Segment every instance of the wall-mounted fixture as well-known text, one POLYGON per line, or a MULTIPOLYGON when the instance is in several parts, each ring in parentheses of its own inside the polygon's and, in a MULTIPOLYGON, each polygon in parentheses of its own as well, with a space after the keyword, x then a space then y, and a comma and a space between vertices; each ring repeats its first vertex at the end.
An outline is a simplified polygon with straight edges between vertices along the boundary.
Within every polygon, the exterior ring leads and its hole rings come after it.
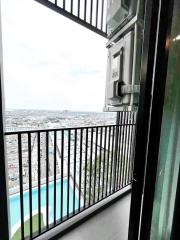
POLYGON ((133 109, 137 107, 138 102, 138 98, 140 90, 140 77, 139 73, 140 69, 141 54, 142 38, 142 32, 143 28, 142 19, 142 4, 140 4, 140 0, 108 0, 107 17, 107 25, 109 41, 107 44, 108 52, 107 71, 105 104, 104 111, 117 111, 133 109))
POLYGON ((107 7, 107 30, 108 36, 112 35, 115 31, 117 32, 119 27, 121 27, 124 25, 137 14, 138 4, 138 0, 108 0, 107 7))

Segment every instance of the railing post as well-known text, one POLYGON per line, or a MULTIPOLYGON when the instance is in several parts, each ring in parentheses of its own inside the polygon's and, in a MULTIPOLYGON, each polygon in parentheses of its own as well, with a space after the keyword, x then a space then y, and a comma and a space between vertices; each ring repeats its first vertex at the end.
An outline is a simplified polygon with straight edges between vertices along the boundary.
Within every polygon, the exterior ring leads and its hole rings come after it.
POLYGON ((117 164, 118 158, 117 160, 118 156, 118 150, 117 152, 118 145, 119 129, 118 124, 119 126, 120 118, 120 112, 117 112, 116 123, 115 139, 115 146, 113 150, 111 150, 115 152, 114 157, 114 168, 113 181, 114 181, 113 185, 114 183, 113 188, 113 192, 115 192, 116 184, 116 176, 117 164))
POLYGON ((7 174, 7 164, 5 156, 5 151, 4 132, 4 127, 3 129, 4 123, 4 118, 3 120, 4 112, 4 100, 3 81, 3 69, 2 50, 2 43, 1 24, 1 4, 0 6, 0 239, 5 240, 6 240, 10 239, 9 228, 9 220, 8 222, 9 216, 8 218, 9 214, 8 208, 9 210, 8 203, 8 190, 7 185, 8 181, 7 174))

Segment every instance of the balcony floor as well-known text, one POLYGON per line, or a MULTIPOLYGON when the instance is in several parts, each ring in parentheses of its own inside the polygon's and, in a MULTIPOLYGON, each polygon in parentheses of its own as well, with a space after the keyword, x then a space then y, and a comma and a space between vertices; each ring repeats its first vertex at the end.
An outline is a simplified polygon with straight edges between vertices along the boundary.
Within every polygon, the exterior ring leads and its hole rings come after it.
POLYGON ((60 240, 126 240, 128 235, 129 214, 130 208, 130 204, 131 194, 129 193, 106 209, 91 218, 87 221, 60 238, 60 240))

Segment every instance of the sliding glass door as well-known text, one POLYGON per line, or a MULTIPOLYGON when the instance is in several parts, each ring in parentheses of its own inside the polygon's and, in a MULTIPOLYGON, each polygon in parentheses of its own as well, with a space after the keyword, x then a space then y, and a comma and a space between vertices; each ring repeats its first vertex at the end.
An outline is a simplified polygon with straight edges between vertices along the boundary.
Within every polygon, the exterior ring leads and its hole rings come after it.
POLYGON ((151 235, 150 239, 155 240, 169 240, 171 236, 171 231, 172 227, 176 194, 177 183, 179 171, 180 161, 180 1, 176 0, 174 3, 173 15, 171 33, 170 38, 168 44, 170 44, 168 67, 166 82, 164 103, 163 110, 163 116, 162 120, 160 141, 158 162, 156 178, 155 191, 153 206, 153 211, 151 229, 151 235))

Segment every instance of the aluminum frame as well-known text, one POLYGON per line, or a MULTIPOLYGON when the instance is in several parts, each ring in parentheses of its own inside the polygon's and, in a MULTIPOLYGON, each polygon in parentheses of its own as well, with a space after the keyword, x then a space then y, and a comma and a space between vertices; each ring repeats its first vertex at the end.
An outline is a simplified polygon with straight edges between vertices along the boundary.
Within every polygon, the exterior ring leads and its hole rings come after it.
POLYGON ((150 239, 150 232, 154 197, 158 156, 163 107, 165 90, 165 86, 167 71, 168 56, 169 48, 167 44, 169 38, 171 26, 173 0, 164 0, 160 1, 154 0, 147 0, 146 5, 145 29, 144 38, 144 43, 142 65, 142 76, 140 102, 138 114, 136 143, 134 177, 132 188, 132 195, 130 217, 129 236, 128 240, 145 239, 150 239))
POLYGON ((3 75, 3 66, 2 45, 2 38, 1 17, 1 2, 0 5, 0 239, 10 239, 9 222, 9 204, 8 197, 9 193, 8 189, 7 162, 5 147, 4 134, 4 111, 5 107, 4 100, 4 96, 3 75))

